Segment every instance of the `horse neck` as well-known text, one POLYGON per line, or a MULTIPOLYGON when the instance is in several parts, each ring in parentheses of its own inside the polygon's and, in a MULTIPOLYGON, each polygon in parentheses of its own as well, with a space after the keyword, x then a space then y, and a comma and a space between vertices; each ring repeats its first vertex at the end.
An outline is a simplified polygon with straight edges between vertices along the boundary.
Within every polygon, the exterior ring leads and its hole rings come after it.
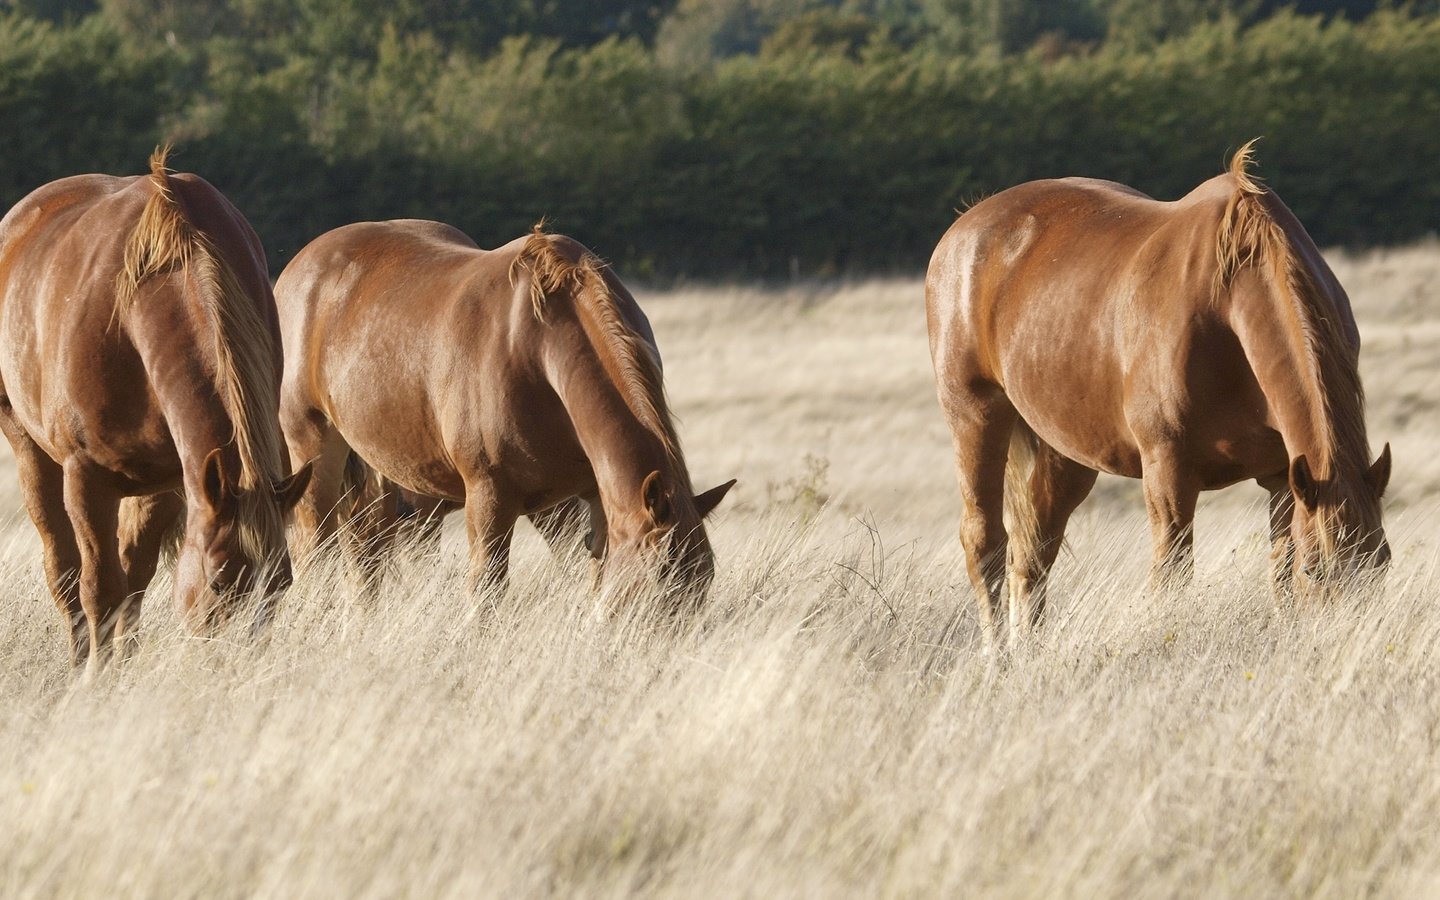
POLYGON ((224 401, 225 392, 216 358, 216 334, 194 300, 181 291, 165 289, 140 298, 126 313, 126 329, 144 364, 144 368, 179 457, 186 496, 192 505, 200 495, 203 462, 212 449, 223 448, 227 471, 240 473, 241 459, 235 445, 236 423, 224 401))
POLYGON ((116 277, 117 312, 144 361, 182 460, 187 486, 193 488, 201 462, 211 449, 224 448, 227 473, 237 477, 242 492, 265 485, 282 474, 284 454, 278 428, 279 333, 256 300, 268 291, 257 240, 225 198, 195 178, 171 177, 162 149, 151 157, 151 174, 132 183, 146 198, 125 245, 123 263, 116 277), (231 266, 231 258, 244 261, 238 268, 231 266))
POLYGON ((1291 460, 1304 454, 1318 479, 1362 473, 1369 460, 1364 425, 1363 402, 1354 354, 1336 318, 1340 311, 1322 291, 1324 282, 1288 259, 1266 271, 1258 267, 1237 279, 1231 295, 1230 318, 1261 387, 1291 460))
POLYGON ((555 360, 548 377, 569 417, 578 440, 591 465, 600 497, 608 515, 642 512, 644 479, 654 470, 669 474, 689 488, 688 477, 677 447, 641 419, 626 401, 625 389, 616 379, 612 361, 605 356, 606 350, 586 340, 564 340, 556 326, 550 326, 549 336, 562 351, 546 355, 555 360))

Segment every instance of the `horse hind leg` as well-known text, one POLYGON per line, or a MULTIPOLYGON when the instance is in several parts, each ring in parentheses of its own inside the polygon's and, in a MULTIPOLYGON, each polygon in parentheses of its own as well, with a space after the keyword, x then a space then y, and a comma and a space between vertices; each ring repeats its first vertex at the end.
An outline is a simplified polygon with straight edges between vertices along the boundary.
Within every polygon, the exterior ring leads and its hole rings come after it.
POLYGON ((465 514, 469 544, 470 566, 467 582, 473 594, 493 590, 499 592, 507 589, 510 551, 514 527, 520 514, 489 479, 474 479, 466 482, 465 514))
POLYGON ((317 411, 298 413, 285 408, 280 419, 294 470, 308 462, 313 463, 311 480, 293 511, 290 533, 290 549, 297 571, 309 562, 316 551, 336 538, 344 510, 341 506, 346 490, 346 469, 350 449, 335 427, 317 411))
POLYGON ((568 557, 581 552, 589 554, 594 541, 593 533, 588 533, 592 520, 597 517, 594 508, 598 506, 598 498, 590 501, 575 496, 547 509, 528 514, 530 520, 553 554, 559 557, 568 557))
POLYGON ((951 426, 962 502, 961 542, 966 554, 967 571, 976 595, 979 622, 988 647, 998 642, 998 608, 1004 580, 1007 539, 1003 516, 1005 471, 1011 433, 1018 419, 1015 408, 997 387, 983 390, 941 391, 941 401, 951 426))
MULTIPOLYGON (((1061 547, 1070 516, 1090 494, 1099 473, 1063 456, 1052 447, 1029 434, 1021 434, 1017 426, 1017 443, 1034 454, 1027 483, 1010 485, 1007 503, 1012 509, 1009 598, 1010 606, 1010 641, 1012 646, 1020 642, 1029 632, 1044 622, 1049 576, 1061 547)), ((1018 448, 1012 443, 1012 462, 1018 462, 1018 448)), ((1015 471, 1006 478, 1018 480, 1019 472, 1015 471)))
POLYGON ((432 555, 439 551, 445 517, 463 507, 463 503, 413 492, 386 481, 388 488, 397 497, 397 515, 403 523, 401 536, 406 543, 422 554, 432 555))
POLYGON ((401 522, 399 490, 366 464, 354 451, 350 450, 346 456, 341 503, 348 507, 339 517, 338 527, 344 549, 359 574, 362 591, 370 596, 378 589, 385 567, 392 553, 401 522))

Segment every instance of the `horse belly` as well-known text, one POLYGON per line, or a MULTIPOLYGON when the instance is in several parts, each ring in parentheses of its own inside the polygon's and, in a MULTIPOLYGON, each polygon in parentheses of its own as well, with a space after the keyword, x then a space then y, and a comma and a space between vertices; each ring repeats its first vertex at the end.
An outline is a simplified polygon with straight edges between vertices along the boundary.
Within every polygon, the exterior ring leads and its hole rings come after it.
POLYGON ((1092 415, 1076 416, 1064 410, 1040 409, 1033 406, 1024 407, 1015 404, 1020 416, 1041 440, 1065 457, 1090 469, 1124 477, 1139 478, 1142 472, 1140 448, 1129 431, 1106 418, 1092 415))
POLYGON ((332 414, 332 418, 343 439, 365 462, 395 483, 417 493, 459 501, 465 497, 464 481, 455 463, 441 441, 432 421, 417 406, 399 412, 381 407, 356 415, 332 414))
POLYGON ((1095 470, 1128 477, 1140 477, 1140 449, 1125 419, 1125 383, 1122 369, 1103 346, 1081 349, 1085 345, 1073 343, 1014 348, 1003 356, 1004 391, 1020 417, 1040 439, 1067 458, 1095 470))
POLYGON ((351 446, 366 462, 390 480, 415 493, 461 502, 466 498, 463 478, 449 461, 430 454, 414 455, 401 448, 398 453, 394 447, 362 442, 352 442, 351 446))

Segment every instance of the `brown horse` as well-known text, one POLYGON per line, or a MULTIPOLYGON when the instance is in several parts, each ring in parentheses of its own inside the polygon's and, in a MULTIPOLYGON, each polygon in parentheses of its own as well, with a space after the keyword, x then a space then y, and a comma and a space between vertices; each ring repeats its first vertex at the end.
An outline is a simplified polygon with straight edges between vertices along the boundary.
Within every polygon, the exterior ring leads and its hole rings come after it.
POLYGON ((184 531, 174 584, 176 603, 198 625, 224 612, 221 597, 282 589, 290 579, 282 516, 306 484, 305 472, 289 479, 278 423, 280 356, 278 328, 261 245, 243 217, 216 189, 195 175, 168 173, 164 151, 156 151, 147 176, 82 175, 49 183, 22 199, 0 223, 0 424, 13 448, 27 508, 42 537, 50 588, 69 625, 72 659, 97 668, 116 642, 132 647, 143 593, 154 573, 163 542, 184 515, 184 531))
POLYGON ((494 251, 481 250, 460 231, 436 222, 404 220, 343 226, 312 241, 285 269, 275 287, 287 353, 280 416, 293 461, 316 460, 314 479, 296 511, 295 548, 306 553, 336 532, 342 508, 346 461, 351 449, 383 477, 420 497, 464 506, 474 582, 504 582, 515 520, 578 496, 603 509, 604 526, 594 544, 607 573, 639 570, 701 593, 713 577, 713 555, 701 520, 718 504, 732 483, 695 495, 663 394, 660 366, 637 322, 638 305, 614 273, 574 240, 537 231, 494 251))
POLYGON ((1152 582, 1189 576, 1197 493, 1253 478, 1269 491, 1273 579, 1277 593, 1327 591, 1390 559, 1379 504, 1392 465, 1388 445, 1371 466, 1357 363, 1359 339, 1348 298, 1298 220, 1276 195, 1249 175, 1250 144, 1233 157, 1230 169, 1175 202, 1158 202, 1119 184, 1080 178, 1032 182, 993 195, 962 215, 939 242, 926 281, 929 334, 940 402, 952 428, 964 509, 961 536, 986 635, 993 639, 1008 544, 1001 509, 1011 513, 1009 548, 1011 641, 1040 621, 1045 587, 1069 517, 1091 490, 1099 470, 1142 479, 1155 552, 1152 582), (1022 457, 1032 462, 1027 484, 1019 484, 1022 457))
MULTIPOLYGON (((398 541, 430 549, 437 547, 444 518, 463 507, 463 502, 422 495, 399 486, 372 469, 353 450, 347 459, 343 495, 349 502, 342 501, 339 508, 342 542, 358 564, 367 582, 378 578, 382 563, 398 541)), ((597 537, 605 533, 604 513, 597 496, 584 500, 575 496, 546 509, 528 513, 526 517, 554 552, 562 556, 582 547, 597 563, 605 545, 597 537)), ((645 343, 663 377, 663 361, 648 318, 636 302, 620 303, 617 308, 626 326, 645 343)))

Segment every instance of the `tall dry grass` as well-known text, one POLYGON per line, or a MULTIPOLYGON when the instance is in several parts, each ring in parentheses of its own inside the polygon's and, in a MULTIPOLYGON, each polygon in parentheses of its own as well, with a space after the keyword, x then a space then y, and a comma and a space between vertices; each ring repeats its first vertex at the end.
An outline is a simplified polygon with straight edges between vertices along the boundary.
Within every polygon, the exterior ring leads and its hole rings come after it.
POLYGON ((580 563, 550 558, 531 536, 518 547, 513 591, 476 605, 463 593, 460 536, 450 533, 438 558, 414 559, 367 604, 334 567, 309 574, 288 596, 268 637, 189 638, 169 613, 165 578, 153 588, 139 657, 88 686, 75 686, 65 666, 60 621, 43 588, 37 537, 19 512, 12 469, 0 473, 0 504, 13 511, 0 543, 0 894, 7 896, 718 896, 1430 895, 1440 889, 1440 577, 1436 544, 1440 246, 1333 259, 1361 318, 1372 440, 1394 442, 1396 462, 1388 520, 1397 560, 1383 591, 1330 607, 1274 610, 1268 600, 1261 491, 1239 486, 1204 501, 1198 526, 1198 579, 1187 591, 1156 597, 1141 590, 1150 549, 1136 484, 1106 479, 1076 518, 1057 575, 1052 621, 1033 646, 998 661, 981 656, 971 615, 952 645, 939 640, 955 609, 971 610, 954 533, 958 513, 947 434, 933 399, 918 283, 894 282, 763 291, 710 289, 642 296, 666 356, 667 377, 697 484, 741 477, 712 530, 721 568, 708 608, 693 621, 670 628, 639 612, 605 624, 593 619, 580 563))

